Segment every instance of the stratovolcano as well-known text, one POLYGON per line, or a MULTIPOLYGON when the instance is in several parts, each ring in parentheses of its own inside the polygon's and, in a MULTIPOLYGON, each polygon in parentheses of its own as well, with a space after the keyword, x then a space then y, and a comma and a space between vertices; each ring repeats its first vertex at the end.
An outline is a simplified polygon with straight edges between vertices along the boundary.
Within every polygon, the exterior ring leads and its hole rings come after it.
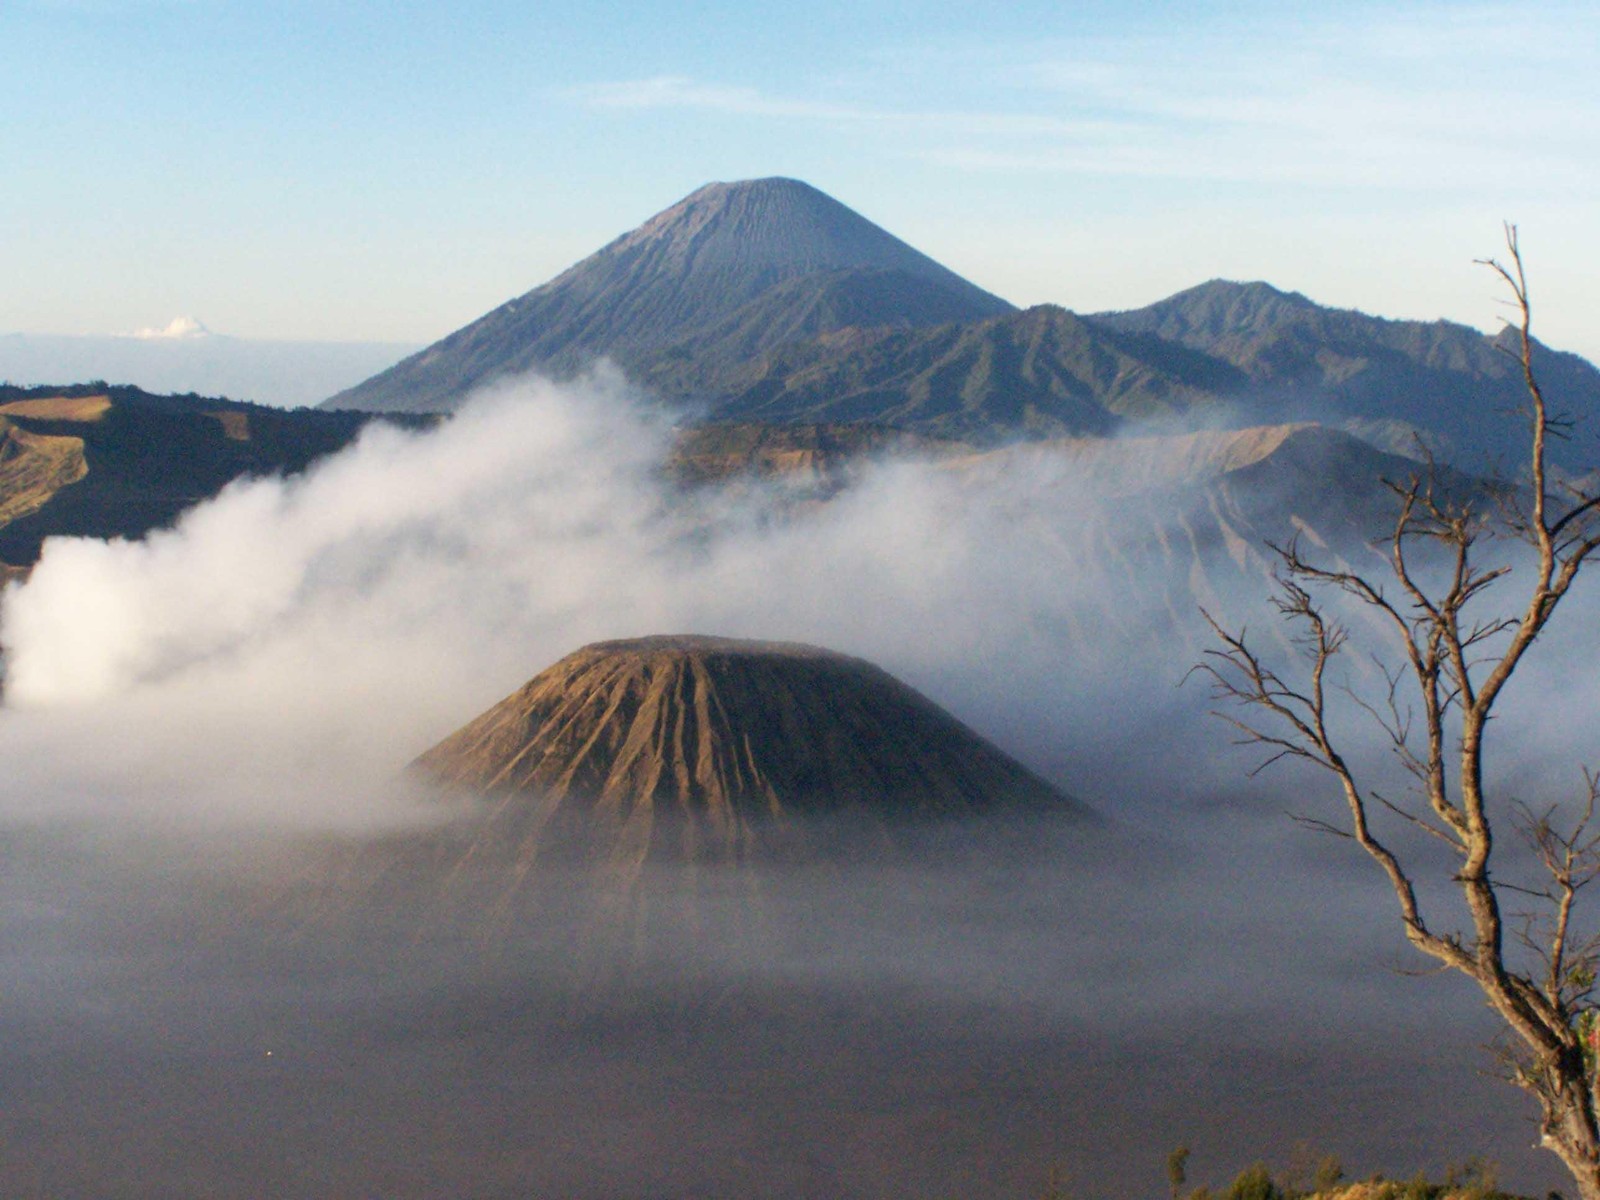
POLYGON ((991 317, 1013 311, 1011 305, 976 286, 825 194, 795 179, 771 178, 708 184, 563 272, 374 377, 333 397, 325 406, 389 412, 448 411, 458 407, 472 389, 500 377, 530 370, 565 376, 607 357, 673 392, 696 393, 711 374, 782 344, 850 326, 916 327, 991 317))

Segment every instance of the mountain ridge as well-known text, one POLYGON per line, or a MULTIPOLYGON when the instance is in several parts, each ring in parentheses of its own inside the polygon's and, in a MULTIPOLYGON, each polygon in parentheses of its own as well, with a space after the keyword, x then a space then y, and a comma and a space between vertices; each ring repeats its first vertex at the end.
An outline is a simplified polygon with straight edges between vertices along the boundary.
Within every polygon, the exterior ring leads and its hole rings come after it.
MULTIPOLYGON (((1353 309, 1331 308, 1260 281, 1245 283, 1213 279, 1140 309, 1093 314, 1086 319, 1122 332, 1160 338, 1212 357, 1239 370, 1248 382, 1233 397, 1250 421, 1318 421, 1359 430, 1392 427, 1386 448, 1399 449, 1402 440, 1474 472, 1493 471, 1525 457, 1525 433, 1511 415, 1526 408, 1527 396, 1512 329, 1490 334, 1447 320, 1421 321, 1378 317, 1353 309)), ((1550 444, 1552 462, 1581 469, 1593 465, 1600 414, 1600 370, 1580 357, 1535 343, 1533 364, 1553 402, 1553 411, 1578 420, 1577 437, 1550 444)))
MULTIPOLYGON (((608 357, 646 394, 694 422, 888 425, 922 437, 997 444, 1010 440, 1310 421, 1346 429, 1388 452, 1448 461, 1477 474, 1515 468, 1521 457, 1517 422, 1501 419, 1526 401, 1521 372, 1504 339, 1450 322, 1394 320, 1326 306, 1263 281, 1210 280, 1139 309, 1081 314, 1051 304, 1020 310, 976 287, 808 184, 779 177, 705 185, 553 278, 326 404, 389 411, 453 409, 476 385, 525 370, 564 378, 608 357)), ((1580 358, 1539 346, 1534 353, 1558 414, 1578 417, 1574 440, 1551 445, 1553 463, 1579 473, 1592 467, 1600 406, 1600 371, 1580 358)))
POLYGON ((302 409, 291 410, 193 394, 155 395, 130 386, 99 384, 26 388, 0 384, 0 576, 24 571, 37 560, 46 537, 136 538, 171 523, 185 509, 217 494, 229 482, 244 475, 293 474, 350 444, 363 427, 377 418, 417 427, 427 423, 422 418, 302 409))
POLYGON ((1128 421, 1164 421, 1207 406, 1245 379, 1235 368, 1182 347, 1108 329, 1057 305, 1042 305, 977 321, 953 322, 921 328, 850 328, 780 348, 723 378, 724 394, 709 405, 708 419, 727 421, 825 422, 855 420, 895 426, 929 436, 984 440, 1114 433, 1128 421))

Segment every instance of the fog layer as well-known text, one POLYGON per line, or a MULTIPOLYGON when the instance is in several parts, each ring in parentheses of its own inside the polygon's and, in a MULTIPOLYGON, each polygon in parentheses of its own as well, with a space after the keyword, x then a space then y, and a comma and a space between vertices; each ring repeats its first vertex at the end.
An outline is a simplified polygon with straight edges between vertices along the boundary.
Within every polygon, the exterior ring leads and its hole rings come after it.
POLYGON ((342 825, 397 817, 386 801, 396 767, 558 658, 588 641, 665 632, 699 632, 811 642, 867 658, 898 674, 992 736, 1073 782, 1061 729, 1083 726, 1089 748, 1167 702, 1188 663, 1176 646, 1082 636, 1103 613, 1134 629, 1160 592, 1108 595, 1078 528, 1097 501, 1053 481, 1044 505, 1027 470, 981 484, 926 464, 884 463, 827 505, 800 501, 782 483, 683 500, 661 474, 671 430, 635 403, 619 380, 603 377, 571 389, 532 381, 497 393, 431 434, 372 427, 353 448, 294 480, 244 480, 141 543, 50 540, 31 579, 4 599, 8 716, 0 740, 21 738, 57 771, 74 743, 96 747, 72 796, 30 785, 10 790, 2 803, 12 813, 96 806, 137 818, 156 807, 214 819, 342 825))
MULTIPOLYGON (((1193 1144, 1192 1177, 1217 1183, 1258 1156, 1283 1163, 1296 1141, 1313 1140, 1357 1170, 1409 1173, 1478 1152, 1501 1159, 1507 1183, 1539 1191, 1558 1180, 1530 1143, 1521 1097, 1480 1073, 1492 1025, 1465 984, 1395 974, 1408 960, 1376 872, 1345 844, 1303 833, 1284 811, 1327 812, 1322 780, 1293 772, 1247 782, 1254 759, 1206 724, 1204 690, 1178 686, 1199 648, 1195 595, 1241 621, 1259 619, 1263 577, 1168 551, 1134 502, 1078 485, 1062 463, 1033 458, 986 477, 915 462, 879 462, 829 501, 784 481, 681 495, 663 475, 672 430, 610 376, 566 387, 528 380, 487 396, 433 433, 370 428, 353 448, 293 481, 243 481, 144 543, 49 542, 32 579, 4 596, 8 705, 0 714, 4 1009, 0 1016, 0 1169, 22 1194, 57 1196, 1032 1196, 1058 1163, 1082 1197, 1157 1194, 1168 1149, 1193 1144), (957 830, 955 853, 733 872, 665 872, 649 882, 663 915, 608 988, 573 992, 567 953, 533 921, 493 919, 494 878, 461 889, 370 868, 390 838, 429 837, 455 813, 400 779, 409 759, 566 652, 594 639, 692 631, 812 642, 868 658, 904 678, 1108 816, 1100 827, 1045 822, 987 841, 957 830), (1128 532, 1117 568, 1107 567, 1107 530, 1128 532)), ((1534 722, 1531 708, 1507 717, 1521 747, 1496 769, 1541 790, 1562 779, 1540 756, 1584 749, 1582 721, 1534 722)), ((1574 640, 1529 676, 1592 697, 1574 640)))

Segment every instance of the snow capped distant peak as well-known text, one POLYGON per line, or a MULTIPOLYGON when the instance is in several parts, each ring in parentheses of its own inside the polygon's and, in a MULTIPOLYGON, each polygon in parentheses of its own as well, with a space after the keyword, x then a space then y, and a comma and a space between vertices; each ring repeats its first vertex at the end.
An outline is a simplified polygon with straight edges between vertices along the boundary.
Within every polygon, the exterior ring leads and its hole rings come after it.
POLYGON ((165 328, 143 328, 136 331, 130 336, 141 339, 186 340, 208 336, 210 332, 198 319, 187 316, 175 317, 165 328))

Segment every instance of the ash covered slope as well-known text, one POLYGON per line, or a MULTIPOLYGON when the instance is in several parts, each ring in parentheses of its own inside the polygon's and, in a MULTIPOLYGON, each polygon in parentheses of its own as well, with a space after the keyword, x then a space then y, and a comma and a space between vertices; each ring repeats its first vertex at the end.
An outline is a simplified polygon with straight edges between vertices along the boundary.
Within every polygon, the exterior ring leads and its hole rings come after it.
MULTIPOLYGON (((771 178, 705 186, 555 278, 327 402, 327 406, 384 411, 450 410, 459 405, 467 391, 498 376, 537 367, 551 374, 569 373, 604 355, 630 367, 671 346, 707 370, 765 348, 768 339, 794 340, 848 324, 918 325, 988 317, 1011 311, 1011 305, 983 291, 818 190, 796 180, 771 178)), ((693 391, 693 378, 677 379, 679 390, 693 391)))
POLYGON ((1088 812, 911 688, 865 661, 810 646, 695 636, 664 636, 593 644, 568 656, 419 758, 416 765, 446 784, 526 799, 525 805, 508 802, 502 812, 517 813, 525 849, 547 835, 598 834, 626 857, 736 857, 758 842, 760 828, 788 817, 836 815, 881 822, 982 814, 1006 805, 1082 814, 1088 812))

